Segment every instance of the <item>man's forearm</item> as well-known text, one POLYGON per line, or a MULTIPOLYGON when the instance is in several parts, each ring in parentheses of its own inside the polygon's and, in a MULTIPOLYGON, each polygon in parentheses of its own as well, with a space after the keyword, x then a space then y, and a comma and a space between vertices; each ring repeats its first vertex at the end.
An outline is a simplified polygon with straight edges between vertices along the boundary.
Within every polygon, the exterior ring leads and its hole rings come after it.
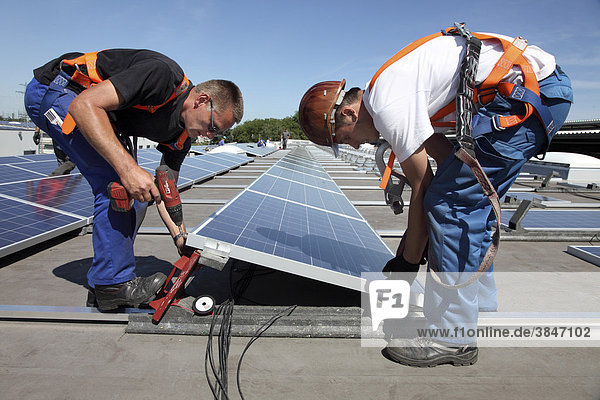
POLYGON ((154 184, 154 177, 149 173, 138 166, 135 161, 122 145, 114 133, 113 129, 108 117, 107 111, 114 110, 118 108, 121 101, 118 93, 110 81, 106 80, 95 86, 84 91, 72 101, 69 107, 69 111, 87 141, 113 168, 120 178, 121 183, 134 199, 141 202, 147 202, 154 198, 159 203, 160 196, 154 184))

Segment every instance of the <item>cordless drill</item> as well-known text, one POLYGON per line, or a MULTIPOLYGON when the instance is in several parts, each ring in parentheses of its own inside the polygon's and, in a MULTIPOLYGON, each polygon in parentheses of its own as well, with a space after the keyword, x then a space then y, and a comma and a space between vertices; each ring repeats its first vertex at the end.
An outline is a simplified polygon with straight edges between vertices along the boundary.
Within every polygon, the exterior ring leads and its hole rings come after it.
MULTIPOLYGON (((173 172, 165 165, 161 165, 156 170, 155 183, 165 204, 167 212, 173 221, 180 229, 183 222, 183 217, 182 206, 173 172)), ((109 182, 107 190, 111 203, 111 207, 114 211, 121 212, 127 212, 131 209, 133 202, 129 194, 121 184, 117 182, 109 182)))

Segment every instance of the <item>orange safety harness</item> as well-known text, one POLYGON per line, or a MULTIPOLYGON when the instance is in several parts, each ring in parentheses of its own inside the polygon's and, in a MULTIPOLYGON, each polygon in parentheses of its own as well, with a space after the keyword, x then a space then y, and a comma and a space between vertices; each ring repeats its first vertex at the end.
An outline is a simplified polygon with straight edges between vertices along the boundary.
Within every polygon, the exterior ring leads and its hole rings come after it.
MULTIPOLYGON (((528 44, 521 38, 516 38, 511 42, 494 36, 469 32, 462 24, 458 24, 438 33, 419 39, 397 53, 380 68, 370 82, 368 90, 371 90, 380 74, 389 66, 421 45, 437 37, 444 35, 458 35, 466 38, 467 50, 461 66, 460 82, 456 100, 447 105, 430 118, 433 126, 456 126, 459 147, 454 155, 469 166, 490 202, 498 223, 492 237, 492 241, 477 271, 465 282, 454 285, 444 283, 436 272, 437 266, 430 264, 430 270, 435 281, 442 286, 455 289, 466 286, 477 280, 491 265, 497 253, 500 237, 499 231, 500 217, 500 208, 498 195, 475 156, 472 132, 472 120, 473 104, 484 105, 492 101, 497 93, 523 102, 525 109, 525 115, 495 116, 492 120, 491 129, 500 130, 520 124, 535 113, 549 134, 555 129, 552 118, 547 115, 547 110, 533 106, 539 103, 539 87, 536 76, 531 66, 522 55, 528 44), (498 40, 502 45, 504 52, 484 82, 476 88, 474 83, 481 43, 483 39, 498 40), (523 85, 519 86, 505 82, 500 82, 515 65, 519 67, 523 75, 523 85), (439 121, 454 111, 457 111, 457 121, 439 121), (526 94, 529 100, 523 100, 526 94)), ((380 188, 387 189, 396 155, 392 151, 382 178, 380 188)))
MULTIPOLYGON (((76 83, 87 89, 94 85, 103 81, 98 72, 96 66, 97 56, 98 52, 90 52, 73 59, 66 59, 61 61, 60 67, 67 65, 76 69, 70 77, 71 81, 76 83), (85 72, 80 68, 85 65, 85 72)), ((184 76, 182 81, 177 87, 168 99, 160 105, 135 105, 131 108, 147 111, 153 113, 185 92, 190 86, 190 81, 184 76)), ((62 132, 67 135, 73 132, 77 124, 68 112, 62 124, 62 132)), ((185 142, 189 137, 185 129, 174 143, 161 143, 175 150, 181 150, 185 142)))
MULTIPOLYGON (((519 37, 514 39, 512 43, 504 39, 489 35, 477 33, 471 34, 480 40, 491 39, 499 41, 503 48, 504 52, 486 79, 475 90, 473 101, 483 106, 492 101, 496 93, 506 96, 510 95, 516 85, 506 82, 500 82, 503 77, 516 65, 520 68, 523 74, 523 86, 539 96, 539 88, 537 78, 531 66, 522 54, 527 46, 526 41, 519 37)), ((389 66, 417 48, 435 38, 448 34, 456 28, 452 27, 440 32, 422 38, 410 44, 401 50, 390 59, 378 70, 369 83, 369 90, 371 90, 380 74, 389 66)), ((499 130, 505 129, 519 124, 523 122, 537 110, 528 103, 523 103, 526 111, 524 115, 498 116, 494 127, 499 130)), ((456 121, 439 121, 456 110, 456 102, 452 101, 440 110, 429 119, 434 127, 452 127, 456 126, 456 121)), ((392 151, 380 184, 380 188, 385 189, 389 180, 393 164, 395 160, 395 155, 392 151)))

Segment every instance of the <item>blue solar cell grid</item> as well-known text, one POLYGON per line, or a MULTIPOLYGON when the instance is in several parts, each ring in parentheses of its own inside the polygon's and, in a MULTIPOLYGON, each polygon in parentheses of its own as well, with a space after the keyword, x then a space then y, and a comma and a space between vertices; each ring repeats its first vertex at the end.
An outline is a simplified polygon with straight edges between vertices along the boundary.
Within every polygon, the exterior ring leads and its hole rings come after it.
MULTIPOLYGON (((0 218, 0 257, 40 241, 40 235, 50 238, 64 232, 64 229, 77 228, 88 222, 93 215, 93 207, 94 197, 88 183, 76 169, 69 175, 54 177, 47 177, 58 165, 54 154, 0 157, 0 202, 3 206, 0 218)), ((249 162, 250 158, 241 155, 227 154, 215 154, 209 156, 187 157, 182 165, 178 185, 181 188, 249 162)), ((139 149, 138 154, 138 162, 140 166, 153 175, 163 155, 156 149, 139 149)))
MULTIPOLYGON (((522 227, 526 229, 548 229, 559 230, 596 229, 600 230, 600 211, 596 210, 530 210, 525 216, 522 221, 522 227)), ((502 211, 502 223, 508 226, 508 222, 515 212, 511 210, 502 211)))
POLYGON ((19 243, 61 228, 81 221, 81 219, 25 203, 0 197, 0 231, 0 255, 4 256, 8 248, 19 243))
POLYGON ((338 213, 356 218, 362 218, 356 210, 343 194, 329 191, 315 186, 311 186, 289 180, 277 178, 268 174, 263 176, 250 186, 248 190, 255 191, 273 196, 285 200, 296 202, 336 213, 338 213))
POLYGON ((0 184, 8 183, 18 181, 22 181, 42 178, 46 176, 46 175, 28 170, 23 169, 14 167, 11 165, 0 165, 0 184))
POLYGON ((20 156, 4 156, 0 157, 0 164, 7 164, 24 162, 28 161, 27 158, 20 156))
POLYGON ((299 148, 287 155, 260 177, 236 198, 221 209, 210 219, 195 230, 195 234, 266 254, 357 277, 364 272, 378 272, 391 257, 392 253, 357 211, 320 164, 310 157, 304 149, 299 148))
POLYGON ((93 214, 93 206, 94 198, 90 187, 86 180, 79 174, 75 174, 41 179, 24 182, 20 182, 4 185, 0 185, 0 194, 23 200, 45 206, 54 208, 62 211, 79 215, 82 218, 90 218, 93 214))
POLYGON ((239 143, 235 145, 244 151, 249 154, 257 156, 263 157, 272 153, 278 150, 278 148, 273 146, 263 146, 259 147, 257 144, 249 143, 239 143))
POLYGON ((256 193, 246 191, 227 207, 222 210, 214 220, 197 232, 197 234, 265 253, 359 277, 362 272, 377 271, 390 259, 390 251, 379 239, 364 220, 353 219, 256 193))

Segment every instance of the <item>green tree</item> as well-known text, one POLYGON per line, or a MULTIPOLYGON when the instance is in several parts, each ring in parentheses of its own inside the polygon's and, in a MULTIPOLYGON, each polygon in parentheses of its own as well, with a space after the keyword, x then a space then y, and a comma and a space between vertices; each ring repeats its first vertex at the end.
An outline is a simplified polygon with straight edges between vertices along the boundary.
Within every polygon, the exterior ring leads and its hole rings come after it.
MULTIPOLYGON (((286 117, 282 119, 269 118, 265 119, 256 119, 245 122, 233 128, 228 130, 223 133, 227 138, 227 142, 250 143, 254 143, 261 139, 265 140, 278 141, 282 132, 286 128, 289 130, 291 139, 307 139, 300 127, 298 120, 298 111, 294 115, 286 117)), ((217 143, 221 137, 215 137, 212 142, 217 143)))

